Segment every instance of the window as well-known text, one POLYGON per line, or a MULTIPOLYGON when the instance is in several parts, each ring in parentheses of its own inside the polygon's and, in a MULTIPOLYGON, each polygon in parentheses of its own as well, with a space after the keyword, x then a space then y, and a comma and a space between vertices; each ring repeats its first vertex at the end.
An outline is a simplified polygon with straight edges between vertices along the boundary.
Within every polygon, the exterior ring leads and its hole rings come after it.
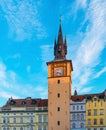
POLYGON ((94 116, 97 116, 97 110, 94 110, 94 116))
POLYGON ((94 102, 94 106, 96 107, 96 102, 94 102))
POLYGON ((23 127, 20 127, 20 130, 23 130, 23 127))
POLYGON ((81 120, 84 120, 84 114, 81 114, 81 120))
POLYGON ((30 117, 27 117, 27 123, 30 123, 30 117))
POLYGON ((97 123, 97 119, 94 119, 94 125, 98 124, 97 123))
POLYGON ((59 79, 57 83, 60 84, 60 80, 59 79))
POLYGON ((16 127, 13 127, 13 130, 16 130, 16 127))
POLYGON ((60 97, 60 93, 58 93, 57 97, 59 98, 60 97))
POLYGON ((103 130, 103 128, 100 128, 100 130, 103 130))
POLYGON ((16 117, 13 118, 13 123, 16 123, 16 117))
POLYGON ((7 130, 10 130, 9 126, 8 128, 7 126, 7 130))
POLYGON ((42 130, 42 126, 38 126, 38 130, 42 130))
POLYGON ((100 115, 103 115, 104 114, 104 110, 102 108, 100 111, 100 115))
POLYGON ((3 129, 4 130, 6 130, 5 126, 3 129))
POLYGON ((77 110, 79 110, 79 106, 77 106, 77 110))
POLYGON ((44 115, 43 117, 43 121, 46 122, 47 122, 47 115, 44 115))
POLYGON ((81 106, 81 110, 83 110, 83 106, 81 106))
POLYGON ((38 122, 42 122, 42 116, 40 114, 38 117, 38 122))
POLYGON ((77 120, 80 120, 80 117, 78 113, 77 116, 77 120))
POLYGON ((84 123, 81 123, 80 126, 82 128, 84 128, 84 123))
POLYGON ((72 120, 75 120, 75 114, 72 114, 72 120))
POLYGON ((45 125, 44 127, 43 125, 43 130, 47 130, 45 125))
POLYGON ((75 110, 75 106, 73 106, 73 110, 75 110))
POLYGON ((9 121, 9 117, 7 117, 7 123, 11 122, 9 121))
POLYGON ((60 107, 58 107, 58 111, 60 111, 60 107))
POLYGON ((57 125, 59 126, 60 125, 60 121, 57 121, 57 125))
POLYGON ((72 128, 76 128, 76 124, 74 122, 72 125, 72 128))
POLYGON ((88 116, 92 115, 91 114, 91 110, 88 110, 88 116))
POLYGON ((94 128, 94 130, 97 130, 97 128, 94 128))
POLYGON ((31 125, 30 130, 33 130, 33 127, 31 125))
POLYGON ((91 125, 91 121, 92 120, 88 119, 88 125, 91 125))
POLYGON ((91 130, 89 127, 88 130, 91 130))
POLYGON ((23 117, 20 117, 20 123, 23 123, 23 117))
POLYGON ((103 119, 100 119, 100 124, 103 125, 103 119))
POLYGON ((6 123, 6 118, 3 118, 3 123, 6 123))
POLYGON ((31 117, 31 123, 33 123, 33 117, 31 117))

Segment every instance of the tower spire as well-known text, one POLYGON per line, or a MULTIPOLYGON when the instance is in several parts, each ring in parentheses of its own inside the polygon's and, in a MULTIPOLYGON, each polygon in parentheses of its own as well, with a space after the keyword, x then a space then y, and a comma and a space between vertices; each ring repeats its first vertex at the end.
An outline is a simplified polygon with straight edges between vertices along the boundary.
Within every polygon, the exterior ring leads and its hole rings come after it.
POLYGON ((54 56, 55 56, 55 60, 65 60, 66 59, 66 54, 67 54, 67 44, 66 44, 66 36, 65 39, 63 40, 63 35, 62 35, 62 25, 61 25, 61 18, 60 18, 59 32, 58 32, 58 39, 57 39, 57 42, 55 38, 55 42, 54 42, 54 56), (63 42, 64 41, 64 42, 63 42))

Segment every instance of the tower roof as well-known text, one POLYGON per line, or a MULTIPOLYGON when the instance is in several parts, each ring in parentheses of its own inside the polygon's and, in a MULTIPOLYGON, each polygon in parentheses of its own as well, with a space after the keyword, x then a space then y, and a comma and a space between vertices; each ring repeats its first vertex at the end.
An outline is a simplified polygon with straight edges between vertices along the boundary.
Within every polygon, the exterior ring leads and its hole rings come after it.
POLYGON ((66 36, 65 39, 63 40, 63 35, 62 35, 62 26, 60 21, 59 32, 58 32, 58 39, 57 39, 57 42, 55 38, 55 41, 54 41, 54 56, 55 56, 55 59, 54 60, 65 60, 66 59, 66 54, 67 54, 67 44, 66 44, 66 36), (65 41, 63 42, 63 41, 65 41))

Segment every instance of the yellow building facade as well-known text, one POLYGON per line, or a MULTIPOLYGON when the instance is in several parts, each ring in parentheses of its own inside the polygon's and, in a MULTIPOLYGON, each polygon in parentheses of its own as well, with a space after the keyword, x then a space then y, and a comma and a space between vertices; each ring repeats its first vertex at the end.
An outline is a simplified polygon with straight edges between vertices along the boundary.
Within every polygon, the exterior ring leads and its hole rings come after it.
POLYGON ((48 130, 70 130, 70 106, 71 88, 71 80, 72 68, 72 64, 71 60, 67 60, 66 57, 67 51, 66 38, 63 42, 62 32, 61 23, 60 26, 58 36, 58 40, 54 42, 54 53, 55 57, 53 61, 49 62, 47 62, 48 68, 48 130))
POLYGON ((47 122, 48 118, 47 120, 48 115, 47 110, 47 106, 48 102, 47 99, 34 99, 30 98, 22 99, 11 99, 13 98, 9 99, 7 103, 1 108, 0 115, 0 130, 40 130, 44 129, 42 130, 47 130, 48 120, 47 122))
POLYGON ((93 94, 87 95, 86 104, 86 126, 87 130, 106 130, 106 91, 102 92, 104 93, 97 94, 93 94))

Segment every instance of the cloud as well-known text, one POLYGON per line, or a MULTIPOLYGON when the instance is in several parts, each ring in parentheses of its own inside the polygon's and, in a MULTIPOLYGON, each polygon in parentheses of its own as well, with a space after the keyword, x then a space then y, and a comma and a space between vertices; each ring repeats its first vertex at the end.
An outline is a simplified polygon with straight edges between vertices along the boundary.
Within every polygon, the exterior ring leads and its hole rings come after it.
POLYGON ((11 97, 16 99, 20 98, 20 97, 13 94, 14 93, 9 93, 5 91, 1 91, 0 94, 0 96, 7 99, 11 97))
MULTIPOLYGON (((90 1, 89 6, 87 6, 85 17, 85 18, 82 22, 83 25, 82 24, 79 28, 83 26, 84 26, 87 21, 89 21, 89 25, 88 23, 85 32, 82 32, 84 36, 81 41, 80 45, 80 47, 78 42, 78 45, 79 47, 74 46, 77 48, 76 52, 74 56, 74 59, 72 59, 73 63, 74 70, 73 73, 73 86, 76 87, 74 86, 81 88, 85 86, 90 80, 93 80, 95 67, 101 63, 101 55, 103 50, 106 46, 106 37, 105 39, 106 33, 106 27, 105 29, 106 21, 106 1, 97 0, 95 1, 90 1)), ((100 73, 97 76, 106 70, 104 68, 103 71, 100 73)), ((90 91, 92 89, 91 87, 90 91)), ((82 30, 77 30, 80 31, 82 30)), ((78 33, 80 33, 79 31, 78 33)), ((70 46, 69 48, 71 48, 70 46)), ((71 43, 70 44, 71 46, 71 43)))
POLYGON ((93 87, 85 87, 87 88, 83 88, 79 91, 82 93, 87 93, 91 91, 93 87))
POLYGON ((9 28, 9 37, 16 39, 14 40, 19 40, 21 41, 25 39, 29 39, 33 37, 32 36, 39 38, 46 37, 47 34, 43 25, 40 20, 39 15, 40 1, 39 2, 37 1, 27 0, 29 1, 25 0, 21 1, 17 0, 13 1, 15 0, 2 0, 4 1, 0 1, 0 4, 2 9, 3 15, 7 21, 9 28))
POLYGON ((99 77, 104 73, 106 72, 106 67, 103 67, 105 68, 101 68, 103 69, 101 70, 97 73, 96 74, 94 77, 94 78, 98 78, 99 77))
POLYGON ((45 72, 46 64, 46 62, 52 59, 53 59, 53 56, 49 54, 51 53, 52 54, 53 54, 52 50, 53 52, 53 47, 50 45, 45 44, 45 45, 40 46, 41 50, 41 54, 42 64, 42 68, 45 72))
MULTIPOLYGON (((39 95, 40 98, 47 98, 47 88, 46 90, 44 86, 43 86, 44 84, 44 82, 43 81, 41 77, 39 77, 38 74, 36 75, 35 75, 34 79, 37 75, 38 77, 41 78, 39 81, 41 81, 42 80, 42 84, 43 84, 42 86, 40 85, 36 86, 35 87, 36 83, 33 83, 33 86, 30 82, 30 79, 29 82, 25 83, 22 82, 24 82, 21 76, 20 78, 14 71, 10 70, 8 70, 5 64, 1 61, 0 62, 0 90, 1 100, 5 99, 6 100, 12 96, 14 98, 24 98, 30 96, 34 97, 34 99, 36 95, 36 99, 39 95)), ((28 73, 30 70, 30 66, 28 66, 27 69, 28 73)), ((37 79, 37 77, 35 81, 39 79, 37 79)), ((1 103, 0 105, 2 105, 1 103)))

